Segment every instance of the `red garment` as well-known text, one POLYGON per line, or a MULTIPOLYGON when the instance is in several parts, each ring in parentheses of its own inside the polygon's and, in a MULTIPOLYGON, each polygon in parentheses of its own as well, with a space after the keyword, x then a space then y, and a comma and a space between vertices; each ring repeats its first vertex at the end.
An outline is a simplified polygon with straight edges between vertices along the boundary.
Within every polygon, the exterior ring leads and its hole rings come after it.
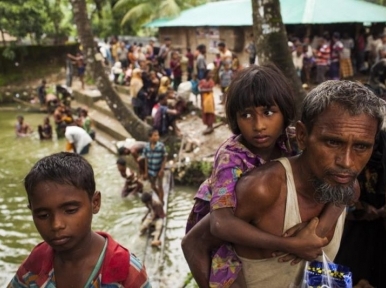
POLYGON ((365 44, 366 46, 365 39, 363 36, 364 35, 360 35, 357 39, 357 46, 356 44, 357 51, 364 51, 365 49, 365 44))
POLYGON ((171 60, 170 63, 170 67, 172 70, 173 76, 176 77, 182 77, 182 71, 181 66, 179 61, 171 60))
POLYGON ((204 79, 200 80, 200 81, 198 86, 200 90, 209 90, 213 89, 213 88, 215 85, 214 81, 212 79, 208 80, 207 79, 204 79))
POLYGON ((316 65, 322 65, 326 66, 330 64, 330 47, 328 44, 324 44, 322 47, 321 46, 317 52, 316 59, 316 65))
POLYGON ((187 57, 188 61, 188 67, 193 68, 194 64, 194 55, 190 52, 188 52, 185 56, 187 57))
MULTIPOLYGON (((107 239, 108 243, 101 270, 94 281, 92 287, 123 287, 129 288, 136 287, 150 287, 145 268, 139 261, 136 256, 132 254, 125 248, 116 242, 109 234, 102 232, 97 233, 107 239)), ((25 287, 23 285, 30 287, 46 287, 47 284, 55 285, 53 264, 54 258, 54 250, 46 242, 42 242, 35 247, 27 258, 19 268, 15 276, 8 287, 25 287)))

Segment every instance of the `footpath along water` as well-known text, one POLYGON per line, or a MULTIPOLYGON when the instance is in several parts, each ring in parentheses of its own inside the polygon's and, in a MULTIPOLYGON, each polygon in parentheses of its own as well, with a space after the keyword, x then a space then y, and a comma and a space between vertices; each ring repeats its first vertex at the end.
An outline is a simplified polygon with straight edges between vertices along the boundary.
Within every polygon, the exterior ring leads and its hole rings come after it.
MULTIPOLYGON (((18 112, 8 112, 0 111, 0 118, 0 188, 0 287, 5 287, 17 268, 36 244, 42 241, 34 226, 30 213, 27 207, 27 199, 22 183, 23 178, 37 160, 52 153, 63 151, 66 140, 40 141, 36 132, 30 137, 16 139, 14 129, 18 112)), ((118 242, 127 247, 141 259, 144 252, 143 247, 147 237, 138 237, 141 217, 146 213, 146 209, 139 199, 129 200, 120 198, 120 191, 123 184, 123 180, 118 173, 115 163, 117 156, 108 152, 103 148, 94 143, 90 149, 90 154, 85 157, 93 165, 98 190, 102 192, 102 206, 100 212, 94 216, 93 225, 93 230, 102 230, 111 234, 118 242)), ((159 275, 148 275, 153 279, 157 279, 152 287, 182 287, 189 270, 179 245, 184 234, 186 218, 192 206, 195 188, 176 186, 169 199, 168 219, 166 231, 164 256, 160 263, 159 275)), ((44 114, 37 114, 23 113, 26 122, 37 132, 37 126, 43 122, 44 114)))

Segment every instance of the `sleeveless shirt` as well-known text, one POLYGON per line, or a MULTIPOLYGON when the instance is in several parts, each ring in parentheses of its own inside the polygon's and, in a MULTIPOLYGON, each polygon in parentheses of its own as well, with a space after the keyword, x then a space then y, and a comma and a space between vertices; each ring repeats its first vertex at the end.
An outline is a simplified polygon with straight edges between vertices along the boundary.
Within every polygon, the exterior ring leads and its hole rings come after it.
MULTIPOLYGON (((250 259, 238 256, 242 262, 243 272, 248 288, 261 287, 279 288, 288 287, 296 287, 302 279, 306 261, 304 259, 296 265, 290 265, 290 262, 280 263, 277 259, 282 256, 263 259, 250 259)), ((291 165, 287 158, 281 158, 274 161, 279 161, 284 167, 286 171, 287 187, 287 194, 283 233, 293 226, 302 222, 299 209, 296 190, 291 165)), ((336 224, 334 235, 329 244, 323 248, 324 252, 331 261, 333 261, 338 251, 342 235, 345 216, 345 211, 343 211, 336 224)), ((322 261, 320 258, 316 260, 322 261)))

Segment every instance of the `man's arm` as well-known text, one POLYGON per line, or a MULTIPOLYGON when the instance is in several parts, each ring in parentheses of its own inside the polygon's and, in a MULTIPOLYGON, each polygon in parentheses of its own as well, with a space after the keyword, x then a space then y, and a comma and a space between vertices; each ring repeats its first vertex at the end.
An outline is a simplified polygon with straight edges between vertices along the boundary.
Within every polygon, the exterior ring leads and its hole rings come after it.
POLYGON ((200 288, 209 288, 209 277, 211 266, 211 253, 215 248, 220 246, 223 242, 219 239, 213 236, 210 232, 210 215, 208 214, 201 220, 188 232, 183 239, 181 244, 184 256, 189 266, 191 272, 195 280, 200 288))
POLYGON ((77 57, 70 54, 66 54, 68 55, 66 56, 72 60, 77 61, 81 59, 81 57, 77 57))

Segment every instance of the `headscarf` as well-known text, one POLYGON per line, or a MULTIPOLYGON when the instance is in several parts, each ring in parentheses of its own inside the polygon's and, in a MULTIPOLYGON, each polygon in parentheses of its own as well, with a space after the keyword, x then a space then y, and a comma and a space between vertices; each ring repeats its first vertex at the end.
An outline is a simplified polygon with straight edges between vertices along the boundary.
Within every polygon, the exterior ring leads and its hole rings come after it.
POLYGON ((169 85, 169 78, 167 76, 163 76, 160 80, 160 84, 158 92, 158 95, 164 94, 168 91, 169 85))
POLYGON ((142 76, 142 72, 141 69, 137 68, 135 68, 132 73, 132 75, 130 83, 130 95, 133 97, 137 97, 138 93, 143 86, 142 76))

